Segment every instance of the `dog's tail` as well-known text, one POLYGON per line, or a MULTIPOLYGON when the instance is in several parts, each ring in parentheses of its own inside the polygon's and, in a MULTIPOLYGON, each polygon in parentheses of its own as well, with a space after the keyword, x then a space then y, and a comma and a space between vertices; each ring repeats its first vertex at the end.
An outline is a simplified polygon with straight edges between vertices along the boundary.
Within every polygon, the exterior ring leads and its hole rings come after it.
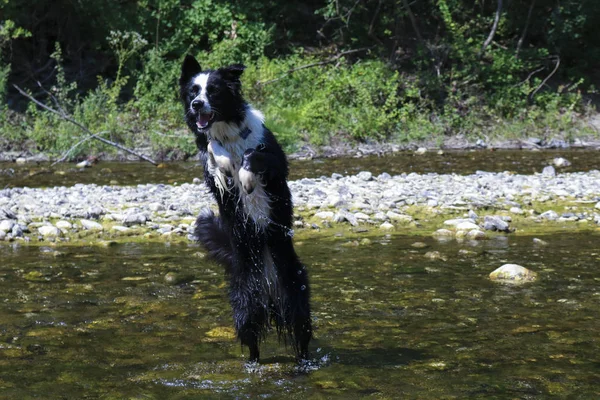
POLYGON ((203 209, 197 219, 194 233, 198 240, 207 250, 211 258, 224 266, 227 272, 231 271, 233 260, 233 253, 229 236, 220 218, 216 217, 212 211, 208 209, 203 209))

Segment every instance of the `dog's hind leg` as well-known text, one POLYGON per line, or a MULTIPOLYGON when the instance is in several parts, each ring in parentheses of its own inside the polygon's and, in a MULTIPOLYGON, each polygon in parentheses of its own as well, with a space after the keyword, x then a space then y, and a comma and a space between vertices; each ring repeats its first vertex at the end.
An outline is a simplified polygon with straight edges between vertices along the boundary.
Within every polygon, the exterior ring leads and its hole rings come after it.
POLYGON ((308 349, 309 343, 312 338, 312 327, 310 309, 310 291, 307 270, 296 257, 292 249, 289 253, 286 261, 281 264, 280 273, 282 280, 282 286, 285 291, 284 299, 286 299, 283 312, 285 316, 283 322, 284 326, 279 328, 284 328, 289 335, 298 360, 308 359, 309 353, 308 349))
POLYGON ((291 291, 293 292, 289 298, 291 302, 291 321, 293 332, 294 348, 296 352, 296 356, 300 360, 308 359, 309 355, 308 347, 309 343, 312 338, 312 327, 310 311, 308 278, 305 269, 299 262, 297 266, 298 275, 296 281, 292 284, 291 291))
POLYGON ((236 276, 232 276, 230 295, 231 305, 233 309, 234 323, 236 331, 242 345, 248 346, 249 350, 249 362, 258 362, 259 358, 259 342, 264 335, 267 323, 267 310, 262 301, 261 293, 256 284, 260 278, 249 273, 236 276))

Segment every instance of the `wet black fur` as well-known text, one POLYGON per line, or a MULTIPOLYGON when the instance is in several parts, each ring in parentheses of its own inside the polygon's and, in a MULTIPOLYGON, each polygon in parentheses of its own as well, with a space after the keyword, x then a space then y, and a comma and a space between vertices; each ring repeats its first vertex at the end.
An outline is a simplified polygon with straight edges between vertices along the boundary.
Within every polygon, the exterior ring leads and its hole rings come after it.
MULTIPOLYGON (((229 293, 235 328, 242 345, 249 346, 249 361, 259 361, 259 345, 269 328, 274 325, 281 339, 291 344, 298 359, 308 358, 308 344, 312 337, 309 300, 310 293, 307 272, 295 252, 291 235, 293 210, 290 191, 287 184, 288 164, 284 152, 272 133, 265 126, 263 142, 257 149, 248 149, 244 156, 244 166, 251 171, 258 174, 265 184, 265 190, 271 201, 270 222, 264 230, 257 229, 253 221, 243 214, 243 209, 239 207, 240 195, 236 187, 221 196, 215 185, 215 181, 207 167, 207 134, 196 126, 196 116, 189 111, 191 102, 197 94, 192 86, 193 79, 202 69, 193 57, 187 56, 183 64, 180 82, 180 92, 186 114, 186 122, 196 137, 196 142, 204 164, 204 178, 218 205, 219 217, 209 210, 202 211, 198 218, 195 234, 213 259, 224 266, 229 280, 229 293), (278 298, 269 298, 264 285, 264 254, 268 250, 272 256, 277 274, 278 298)), ((215 120, 240 123, 245 117, 246 103, 241 94, 241 84, 239 79, 244 69, 240 64, 211 71, 207 86, 207 96, 215 114, 215 120)))

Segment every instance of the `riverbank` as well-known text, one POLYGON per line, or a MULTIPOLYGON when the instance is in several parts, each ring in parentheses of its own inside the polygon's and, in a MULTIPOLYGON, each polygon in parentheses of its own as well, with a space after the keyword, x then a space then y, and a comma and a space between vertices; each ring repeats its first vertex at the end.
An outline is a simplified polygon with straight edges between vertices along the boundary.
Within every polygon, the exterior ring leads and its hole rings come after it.
MULTIPOLYGON (((375 176, 366 170, 348 177, 335 173, 328 177, 290 181, 295 207, 294 231, 298 238, 319 235, 348 238, 349 242, 374 235, 397 233, 416 235, 435 236, 443 240, 483 240, 499 236, 519 234, 538 234, 566 229, 598 231, 600 222, 600 172, 557 173, 550 166, 541 173, 531 175, 479 172, 470 175, 440 174, 403 174, 394 176, 384 173, 375 176)), ((193 182, 174 185, 152 184, 124 186, 75 185, 71 187, 33 188, 11 188, 0 191, 0 239, 4 241, 36 244, 70 242, 88 243, 141 240, 166 241, 189 241, 194 239, 192 234, 195 218, 203 207, 215 208, 215 204, 202 181, 196 178, 193 182)))
MULTIPOLYGON (((526 137, 518 139, 491 140, 487 141, 480 139, 475 140, 461 136, 453 136, 440 140, 414 141, 409 144, 403 143, 377 142, 356 143, 342 142, 331 145, 318 146, 307 144, 300 145, 292 152, 288 154, 288 160, 299 160, 328 158, 381 156, 424 149, 431 151, 498 150, 537 150, 600 149, 600 138, 596 135, 584 135, 573 139, 557 137, 548 140, 536 137, 526 137)), ((5 151, 0 153, 0 162, 36 163, 53 162, 60 158, 45 152, 17 151, 5 151)), ((191 155, 180 152, 170 152, 148 148, 137 148, 133 151, 151 158, 158 162, 167 162, 198 159, 198 155, 191 155)), ((128 162, 126 161, 140 161, 140 159, 128 153, 108 151, 89 155, 94 160, 128 162)), ((589 126, 600 131, 600 116, 594 126, 590 121, 589 126)), ((78 156, 75 160, 84 160, 87 156, 78 156)))

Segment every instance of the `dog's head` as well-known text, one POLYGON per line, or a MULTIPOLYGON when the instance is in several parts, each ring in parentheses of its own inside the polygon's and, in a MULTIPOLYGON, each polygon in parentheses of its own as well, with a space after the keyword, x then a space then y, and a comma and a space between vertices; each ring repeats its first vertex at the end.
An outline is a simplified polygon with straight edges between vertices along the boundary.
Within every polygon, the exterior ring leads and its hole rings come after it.
POLYGON ((183 63, 180 81, 180 95, 184 104, 188 125, 196 132, 205 132, 209 130, 213 123, 221 121, 228 122, 238 122, 243 119, 244 103, 241 91, 240 77, 246 67, 242 65, 236 64, 214 70, 203 70, 194 57, 187 55, 183 63))

